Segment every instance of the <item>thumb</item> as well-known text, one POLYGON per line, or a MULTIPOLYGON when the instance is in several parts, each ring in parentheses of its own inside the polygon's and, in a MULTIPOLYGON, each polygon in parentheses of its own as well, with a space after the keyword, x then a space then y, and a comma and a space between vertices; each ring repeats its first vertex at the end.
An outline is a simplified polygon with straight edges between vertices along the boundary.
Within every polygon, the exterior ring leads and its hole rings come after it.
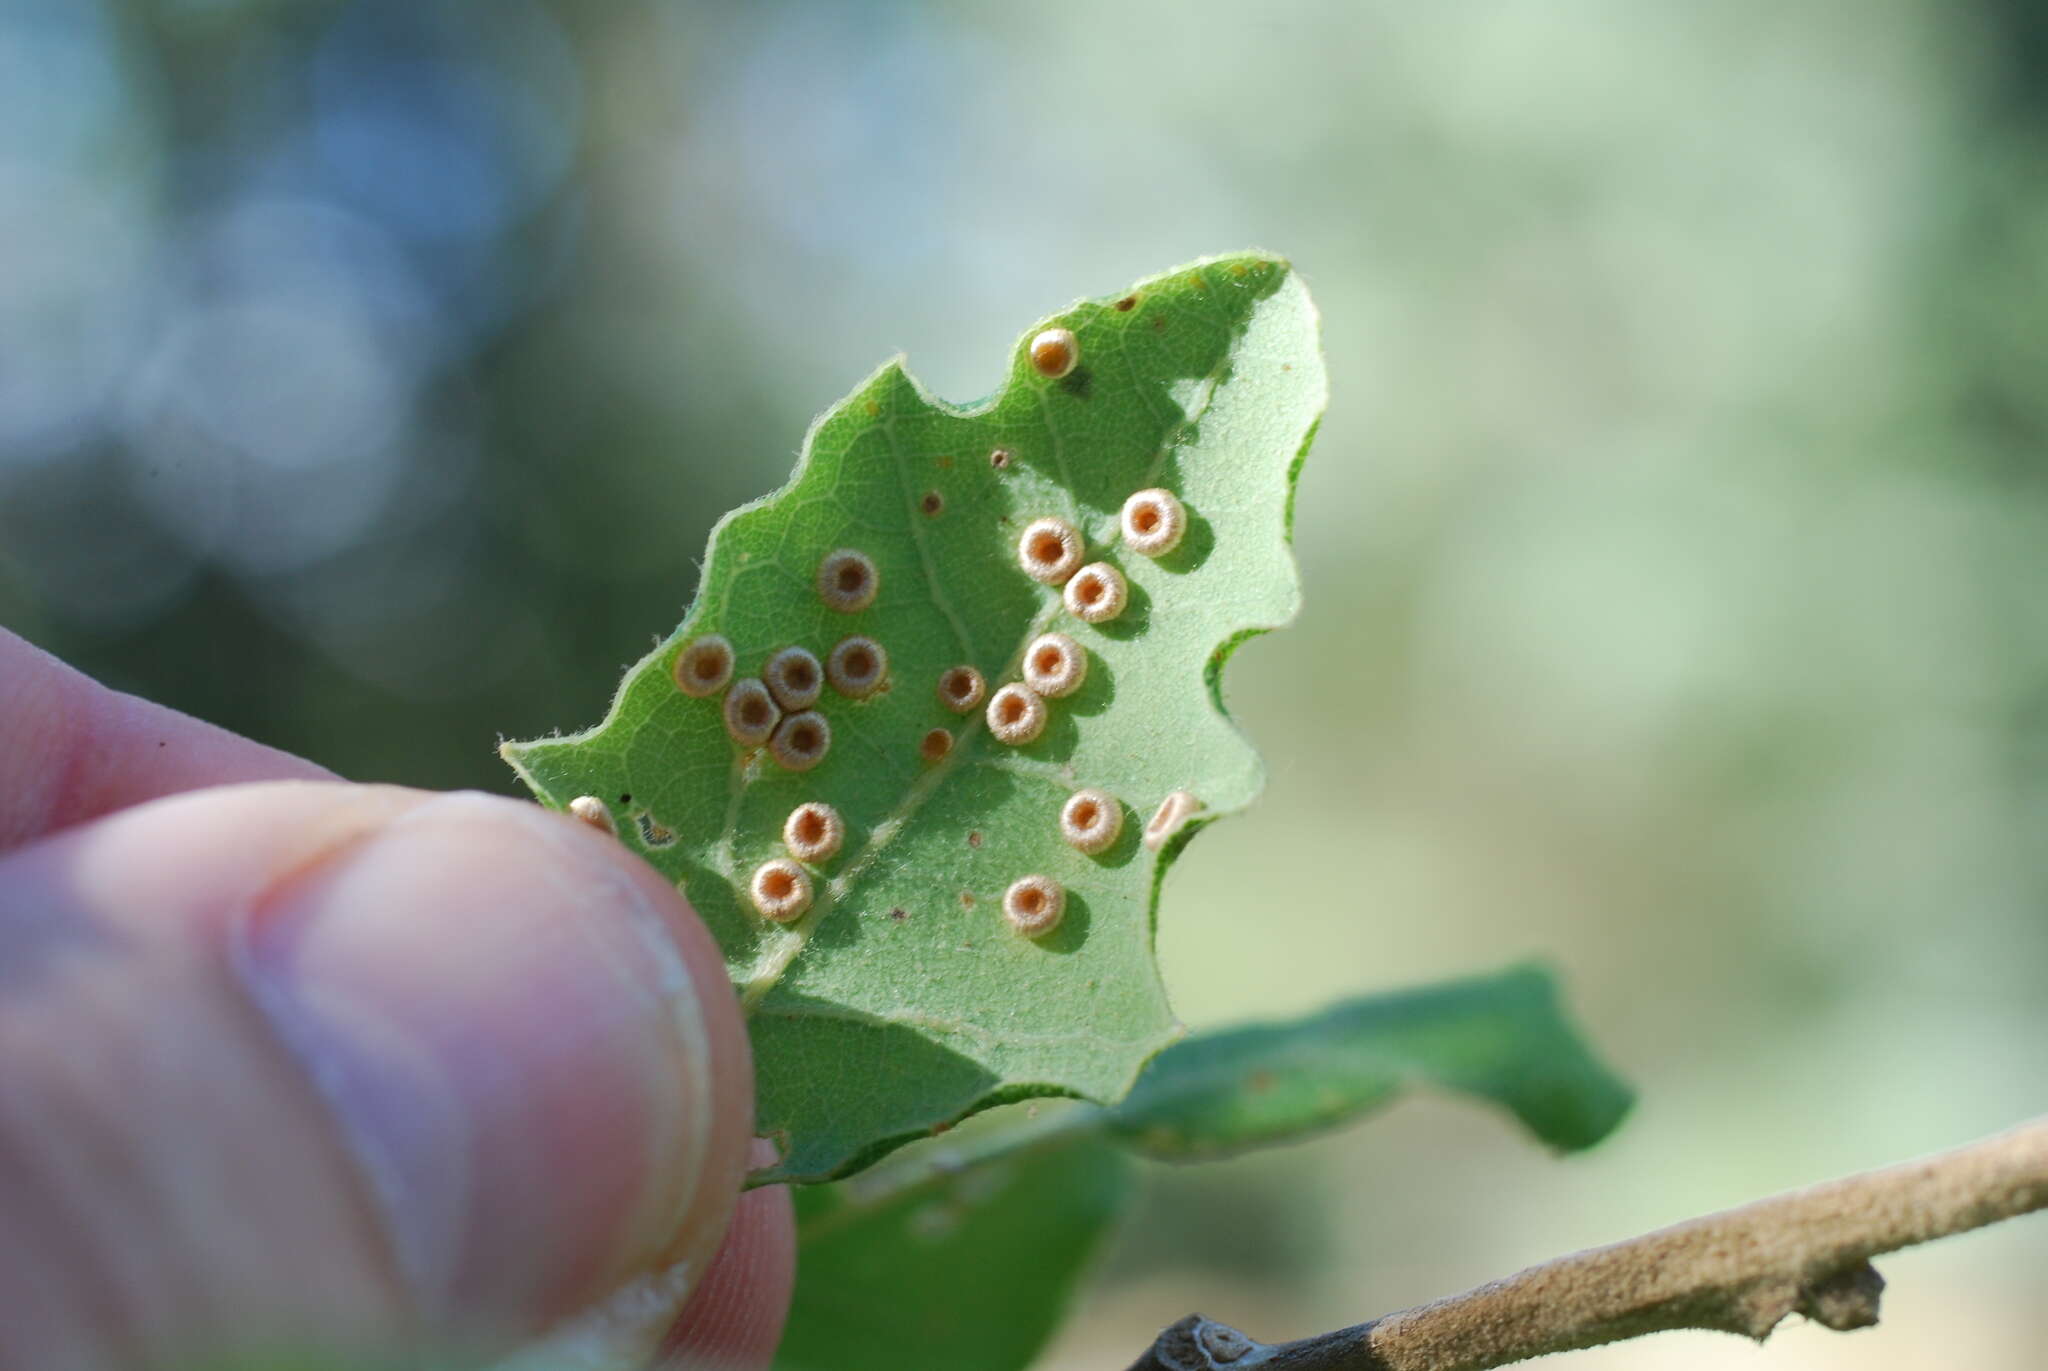
POLYGON ((752 1117, 744 1030, 717 951, 703 927, 659 876, 606 838, 529 805, 475 796, 292 781, 207 791, 144 804, 0 859, 0 1309, 0 1366, 127 1368, 263 1347, 500 1352, 633 1283, 676 1303, 717 1246, 736 1194, 752 1117))

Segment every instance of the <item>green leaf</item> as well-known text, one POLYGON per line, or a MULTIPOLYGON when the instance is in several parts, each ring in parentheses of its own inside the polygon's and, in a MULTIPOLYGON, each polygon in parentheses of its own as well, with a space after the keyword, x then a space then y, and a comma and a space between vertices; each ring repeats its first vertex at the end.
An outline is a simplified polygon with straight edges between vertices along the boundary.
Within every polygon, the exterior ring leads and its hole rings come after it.
POLYGON ((1561 1150, 1585 1149, 1616 1128, 1634 1100, 1632 1091, 1595 1058, 1562 1012, 1552 977, 1540 967, 1524 966, 1493 976, 1342 1002, 1312 1017, 1285 1023, 1251 1025, 1192 1037, 1160 1053, 1124 1100, 1104 1116, 1109 1130, 1146 1155, 1170 1161, 1225 1155, 1323 1130, 1377 1108, 1414 1085, 1433 1085, 1480 1097, 1508 1108, 1536 1137, 1561 1150))
POLYGON ((1123 1103, 1108 1109, 1078 1107, 1040 1121, 993 1129, 963 1148, 939 1147, 849 1182, 799 1189, 798 1284, 779 1371, 848 1371, 909 1366, 997 1371, 1025 1366, 1051 1332, 1098 1238, 1130 1196, 1129 1178, 1112 1143, 1167 1161, 1195 1160, 1280 1143, 1354 1119, 1418 1084, 1446 1087, 1505 1105, 1540 1139, 1564 1150, 1588 1147, 1612 1130, 1631 1104, 1632 1094, 1589 1053, 1560 1010, 1553 979, 1539 967, 1518 967, 1501 974, 1349 1001, 1300 1020, 1198 1033, 1156 1056, 1123 1103))
POLYGON ((1043 1093, 1119 1099, 1145 1062, 1178 1032, 1152 958, 1153 908, 1160 876, 1195 828, 1252 800, 1262 768, 1221 706, 1220 667, 1242 638, 1290 619, 1299 598, 1289 539, 1293 478, 1325 402, 1316 313, 1285 261, 1249 254, 1201 262, 1043 321, 1076 336, 1079 365, 1056 379, 1041 374, 1021 341, 1004 387, 986 403, 962 409, 931 398, 893 361, 815 423, 787 487, 726 517, 713 533, 699 595, 675 633, 629 672, 604 723, 578 736, 507 745, 503 753, 546 804, 577 801, 680 885, 716 935, 752 1022, 760 1129, 783 1142, 781 1163, 759 1180, 829 1178, 991 1103, 1043 1093), (685 694, 671 674, 686 647, 713 633, 730 640, 743 679, 792 644, 823 658, 850 634, 870 637, 887 649, 887 688, 864 699, 824 692, 831 748, 812 770, 790 770, 727 735, 719 697, 685 694), (995 687, 1018 679, 1025 647, 1047 630, 1071 634, 1089 662, 1079 693, 1051 700, 1043 735, 1019 747, 995 741, 980 709, 960 716, 937 697, 942 672, 971 664, 995 687), (1019 534, 1039 517, 1066 518, 1129 583, 1129 605, 1109 622, 1085 623, 1019 565, 1019 534), (829 802, 845 820, 844 850, 810 870, 816 897, 796 923, 770 923, 750 903, 749 884, 761 864, 784 856, 784 818, 805 801, 829 802), (1158 559, 1137 554, 1118 537, 1125 498, 1149 487, 1174 491, 1189 513, 1185 539, 1158 559), (1122 836, 1093 857, 1061 841, 1059 810, 1083 786, 1114 796, 1122 836), (1046 875, 1065 887, 1064 921, 1034 940, 1004 921, 1004 891, 1026 874, 1046 875), (845 547, 873 560, 880 591, 869 607, 840 613, 820 598, 820 564, 845 547), (1139 840, 1145 823, 1174 792, 1191 793, 1201 809, 1156 851, 1139 840), (955 735, 943 760, 927 760, 920 746, 934 728, 955 735))
POLYGON ((912 1185, 869 1187, 879 1173, 836 1185, 798 1188, 799 1277, 786 1331, 774 1365, 778 1371, 1010 1371, 1028 1366, 1057 1327, 1079 1277, 1131 1195, 1133 1164, 1120 1150, 1096 1138, 1060 1138, 1033 1150, 959 1171, 925 1170, 912 1185))

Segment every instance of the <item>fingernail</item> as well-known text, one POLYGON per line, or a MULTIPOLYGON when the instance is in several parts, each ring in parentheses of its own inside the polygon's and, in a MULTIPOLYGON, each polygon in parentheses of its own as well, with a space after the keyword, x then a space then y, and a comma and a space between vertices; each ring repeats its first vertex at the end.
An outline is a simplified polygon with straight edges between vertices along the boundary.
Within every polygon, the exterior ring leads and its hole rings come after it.
POLYGON ((623 864, 632 860, 529 805, 459 794, 421 804, 370 837, 285 880, 248 914, 240 945, 241 969, 257 1002, 328 1104, 390 1237, 395 1263, 427 1320, 523 1333, 598 1298, 647 1265, 673 1262, 695 1216, 728 1202, 737 1166, 713 1068, 716 1032, 658 900, 623 864))

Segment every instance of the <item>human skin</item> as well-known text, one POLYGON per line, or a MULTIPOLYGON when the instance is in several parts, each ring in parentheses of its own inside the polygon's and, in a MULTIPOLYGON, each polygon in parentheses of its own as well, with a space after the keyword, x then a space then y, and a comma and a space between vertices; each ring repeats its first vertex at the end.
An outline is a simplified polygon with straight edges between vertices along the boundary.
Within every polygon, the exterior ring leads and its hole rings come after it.
POLYGON ((790 1298, 795 1240, 783 1191, 739 1192, 753 1116, 747 1038, 715 945, 675 890, 643 863, 591 830, 520 801, 348 784, 317 766, 96 683, 0 630, 0 1371, 124 1371, 292 1348, 363 1360, 421 1350, 485 1365, 546 1337, 600 1337, 621 1366, 765 1368, 790 1298))

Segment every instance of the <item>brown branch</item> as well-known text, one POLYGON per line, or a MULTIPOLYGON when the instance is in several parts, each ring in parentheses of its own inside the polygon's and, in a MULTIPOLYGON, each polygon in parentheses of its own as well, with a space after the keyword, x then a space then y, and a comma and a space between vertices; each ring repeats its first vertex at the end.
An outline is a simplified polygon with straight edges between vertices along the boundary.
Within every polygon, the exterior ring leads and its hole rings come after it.
POLYGON ((1852 1176, 1689 1221, 1621 1243, 1568 1255, 1473 1290, 1321 1336, 1280 1344, 1263 1344, 1225 1325, 1194 1314, 1167 1328, 1129 1371, 1480 1371, 1532 1358, 1677 1329, 1723 1330, 1762 1341, 1786 1315, 1797 1312, 1835 1330, 1874 1325, 1883 1284, 1869 1258, 2048 1207, 2048 1117, 1967 1146, 1898 1166, 1852 1176))

